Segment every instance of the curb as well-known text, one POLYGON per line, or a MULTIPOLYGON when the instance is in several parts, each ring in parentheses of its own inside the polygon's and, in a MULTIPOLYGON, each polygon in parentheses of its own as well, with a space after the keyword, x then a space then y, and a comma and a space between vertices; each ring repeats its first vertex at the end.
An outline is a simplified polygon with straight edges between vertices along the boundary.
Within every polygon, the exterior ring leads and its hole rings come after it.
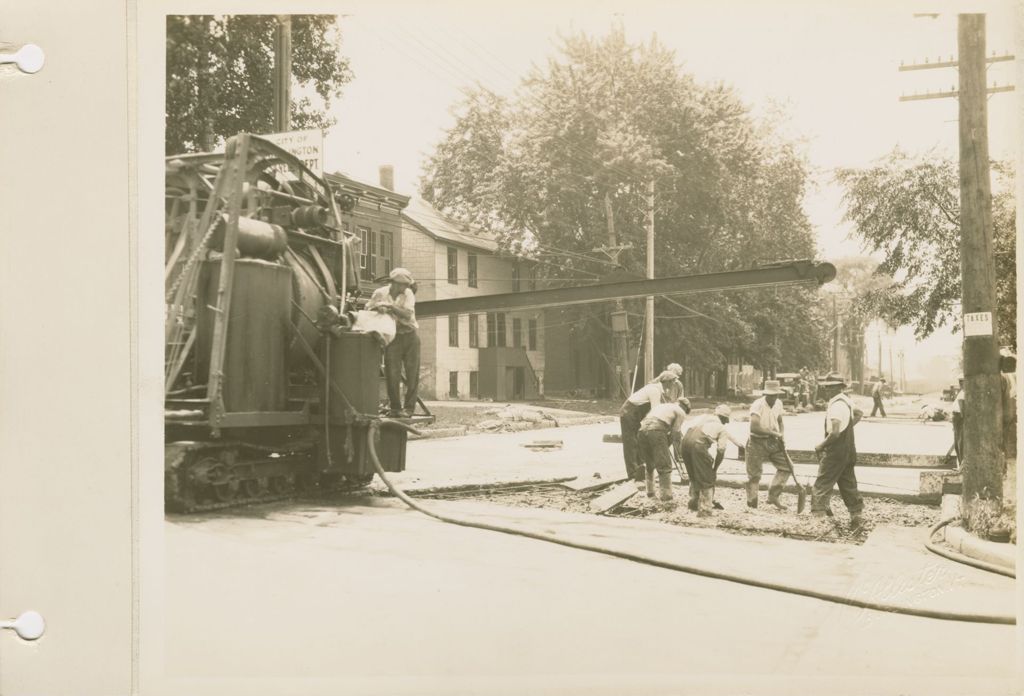
POLYGON ((1016 545, 1007 543, 999 543, 983 540, 970 533, 961 527, 946 526, 943 530, 944 541, 955 551, 971 558, 993 564, 1015 572, 1016 566, 1016 545))

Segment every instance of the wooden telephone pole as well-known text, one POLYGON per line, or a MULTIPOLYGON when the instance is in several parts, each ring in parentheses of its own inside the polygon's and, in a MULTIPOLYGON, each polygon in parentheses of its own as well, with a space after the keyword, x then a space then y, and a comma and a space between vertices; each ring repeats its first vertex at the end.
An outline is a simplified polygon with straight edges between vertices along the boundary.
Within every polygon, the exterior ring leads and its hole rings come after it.
POLYGON ((958 19, 958 59, 901 66, 900 71, 942 68, 957 68, 960 86, 956 90, 901 97, 901 101, 947 98, 959 98, 959 155, 962 300, 964 338, 963 346, 964 389, 966 407, 964 417, 963 515, 968 530, 984 535, 1001 512, 1004 460, 1002 449, 1002 412, 996 315, 995 270, 992 236, 991 193, 987 123, 987 99, 989 94, 1014 91, 1014 86, 986 85, 986 68, 988 64, 1015 60, 1012 55, 986 57, 985 14, 959 14, 958 19))
MULTIPOLYGON (((626 398, 630 393, 630 373, 628 316, 622 300, 615 300, 615 310, 611 313, 611 322, 613 338, 613 372, 617 388, 617 395, 626 398)), ((617 263, 619 254, 623 251, 632 248, 631 245, 619 245, 615 231, 613 210, 610 195, 606 192, 604 198, 605 209, 608 229, 609 246, 593 250, 603 252, 613 261, 617 263)))
POLYGON ((960 173, 962 298, 964 317, 963 354, 966 408, 964 427, 965 460, 963 494, 965 520, 969 528, 982 534, 1001 511, 1003 476, 1001 385, 999 372, 998 329, 995 311, 995 288, 987 118, 985 39, 985 14, 962 14, 958 16, 959 86, 959 165, 960 173))
MULTIPOLYGON (((647 296, 646 301, 644 341, 644 383, 650 383, 654 377, 654 296, 647 296)), ((646 250, 646 272, 647 278, 654 279, 654 181, 649 181, 647 200, 648 210, 646 250)))

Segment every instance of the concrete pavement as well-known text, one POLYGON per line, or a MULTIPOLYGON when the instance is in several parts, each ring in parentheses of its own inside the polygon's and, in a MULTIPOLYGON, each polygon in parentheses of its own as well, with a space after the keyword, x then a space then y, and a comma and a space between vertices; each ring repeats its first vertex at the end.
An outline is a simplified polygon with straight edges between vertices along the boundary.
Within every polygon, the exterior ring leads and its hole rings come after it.
MULTIPOLYGON (((363 496, 328 505, 276 504, 222 516, 170 517, 166 529, 166 670, 169 678, 245 678, 246 693, 363 693, 517 694, 576 693, 611 694, 779 692, 981 694, 1015 692, 1014 627, 944 621, 849 609, 811 599, 653 567, 527 539, 439 523, 390 500, 363 496)), ((531 527, 735 570, 874 596, 950 607, 963 605, 1005 608, 1012 581, 930 557, 906 539, 859 547, 760 538, 748 539, 706 530, 670 529, 649 521, 598 518, 539 510, 517 510, 480 502, 427 502, 451 512, 531 527)))

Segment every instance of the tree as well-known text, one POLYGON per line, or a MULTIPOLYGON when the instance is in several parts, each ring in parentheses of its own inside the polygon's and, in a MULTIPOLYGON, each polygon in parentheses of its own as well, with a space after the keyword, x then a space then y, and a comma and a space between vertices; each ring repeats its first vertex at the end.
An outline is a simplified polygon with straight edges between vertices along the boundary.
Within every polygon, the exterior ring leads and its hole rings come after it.
MULTIPOLYGON (((656 276, 735 270, 777 260, 814 257, 814 236, 801 204, 806 182, 806 165, 793 143, 783 142, 770 122, 757 122, 736 94, 724 85, 702 86, 677 66, 674 54, 654 40, 630 45, 620 27, 600 39, 579 34, 563 37, 555 55, 526 74, 515 96, 505 99, 477 85, 454 110, 456 121, 425 166, 420 193, 446 214, 497 234, 504 249, 550 262, 543 267, 547 281, 580 284, 609 269, 586 259, 596 247, 610 243, 609 226, 617 242, 634 248, 619 259, 626 273, 643 277, 647 182, 656 180, 656 276), (612 220, 606 215, 605 198, 611 199, 612 220)), ((796 287, 769 292, 721 293, 685 298, 686 310, 661 299, 657 303, 657 364, 676 361, 705 370, 719 369, 729 357, 778 366, 792 345, 805 355, 823 352, 822 322, 807 323, 815 306, 814 295, 796 287)), ((609 342, 606 309, 591 307, 578 310, 598 346, 609 342)), ((627 308, 639 315, 642 301, 627 308)))
MULTIPOLYGON (((961 322, 959 307, 961 293, 959 183, 957 163, 931 155, 914 157, 897 150, 866 169, 839 169, 835 177, 845 187, 846 219, 854 223, 856 232, 871 250, 885 255, 877 270, 896 279, 890 287, 870 293, 866 298, 891 325, 913 325, 918 338, 924 338, 946 324, 959 331, 961 322)), ((993 233, 997 275, 997 310, 1000 338, 1004 345, 1016 346, 1016 240, 1014 223, 1013 172, 1009 165, 994 162, 993 233)))
MULTIPOLYGON (((165 154, 211 150, 237 132, 265 133, 273 131, 273 48, 276 19, 273 15, 173 15, 167 17, 166 122, 165 154)), ((333 100, 341 96, 342 87, 353 78, 348 62, 340 53, 340 38, 334 15, 292 15, 292 78, 302 96, 291 104, 292 123, 296 129, 329 128, 335 120, 325 115, 333 100)))

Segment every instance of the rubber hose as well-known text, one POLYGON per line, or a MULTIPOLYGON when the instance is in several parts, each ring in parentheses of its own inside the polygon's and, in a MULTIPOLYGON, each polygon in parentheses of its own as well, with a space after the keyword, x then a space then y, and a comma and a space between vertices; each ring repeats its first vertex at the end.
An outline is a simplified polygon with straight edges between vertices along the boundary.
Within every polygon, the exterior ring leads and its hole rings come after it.
POLYGON ((854 607, 927 618, 989 624, 1016 625, 1016 617, 1010 616, 960 613, 905 607, 893 604, 863 600, 831 593, 764 581, 748 576, 726 573, 672 562, 656 560, 628 552, 560 538, 556 536, 492 524, 451 517, 428 510, 407 495, 391 482, 384 471, 377 456, 375 439, 381 425, 399 427, 415 434, 421 434, 408 424, 387 419, 371 422, 367 432, 369 454, 377 473, 391 492, 411 508, 438 520, 452 524, 524 537, 620 558, 644 564, 687 573, 821 600, 854 607))
POLYGON ((929 531, 925 546, 929 551, 953 561, 1012 578, 1016 577, 1015 571, 984 561, 979 560, 957 552, 939 547, 932 540, 935 533, 952 522, 961 518, 953 517, 942 521, 933 526, 929 531))

